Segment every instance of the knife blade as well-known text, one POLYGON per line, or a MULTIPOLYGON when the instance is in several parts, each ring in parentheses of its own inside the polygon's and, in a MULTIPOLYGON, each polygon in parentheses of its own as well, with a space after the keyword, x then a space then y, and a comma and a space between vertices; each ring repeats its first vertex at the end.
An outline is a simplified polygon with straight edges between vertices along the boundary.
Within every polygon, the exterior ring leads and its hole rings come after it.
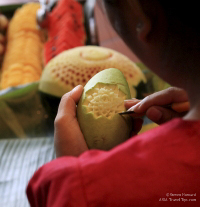
POLYGON ((133 111, 126 111, 118 113, 119 115, 123 115, 137 113, 133 111))

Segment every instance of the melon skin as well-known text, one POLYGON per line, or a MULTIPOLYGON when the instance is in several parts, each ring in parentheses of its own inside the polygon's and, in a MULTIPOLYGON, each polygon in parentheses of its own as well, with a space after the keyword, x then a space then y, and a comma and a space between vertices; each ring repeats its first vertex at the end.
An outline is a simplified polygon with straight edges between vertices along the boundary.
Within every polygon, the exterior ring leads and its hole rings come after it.
POLYGON ((79 123, 81 123, 80 126, 82 132, 86 141, 88 148, 91 149, 109 150, 118 145, 126 141, 130 136, 131 128, 130 117, 127 117, 119 115, 114 116, 113 119, 109 120, 104 117, 99 118, 94 120, 94 116, 90 113, 91 114, 86 114, 80 113, 78 119, 79 123))
MULTIPOLYGON (((127 140, 130 136, 132 129, 132 124, 130 116, 122 116, 117 113, 125 111, 124 102, 125 99, 129 99, 131 97, 129 87, 127 82, 123 74, 120 70, 113 68, 109 68, 111 69, 106 69, 98 73, 90 79, 86 85, 85 85, 83 93, 77 107, 77 117, 80 127, 85 139, 89 149, 94 149, 109 150, 123 142, 127 140), (100 106, 97 104, 100 103, 100 104, 104 103, 105 107, 110 104, 109 100, 104 102, 100 99, 97 99, 94 106, 95 110, 93 111, 89 111, 88 103, 92 102, 88 101, 89 97, 97 92, 92 93, 99 87, 101 91, 101 88, 105 89, 106 93, 109 91, 109 94, 106 94, 107 98, 111 100, 113 95, 117 97, 112 103, 110 110, 114 109, 116 111, 109 114, 103 114, 102 110, 99 110, 100 106), (121 102, 120 106, 115 107, 115 104, 118 100, 120 104, 121 102)), ((103 97, 105 95, 103 94, 99 97, 103 97)), ((95 96, 98 98, 98 95, 95 96)))

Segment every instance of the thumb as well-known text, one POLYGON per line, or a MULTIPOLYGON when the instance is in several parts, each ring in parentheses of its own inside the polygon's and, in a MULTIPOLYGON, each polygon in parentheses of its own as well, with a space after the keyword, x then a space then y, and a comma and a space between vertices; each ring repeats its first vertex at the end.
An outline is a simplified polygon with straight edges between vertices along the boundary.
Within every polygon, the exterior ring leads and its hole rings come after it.
POLYGON ((66 116, 64 115, 69 114, 73 117, 76 117, 76 105, 78 102, 82 94, 83 90, 83 86, 79 85, 73 89, 73 90, 69 92, 64 95, 63 96, 61 100, 59 105, 57 117, 62 116, 66 116))
POLYGON ((146 111, 146 115, 149 119, 158 124, 161 124, 171 120, 171 119, 179 117, 181 117, 186 113, 179 113, 174 111, 170 109, 168 109, 158 106, 153 106, 151 107, 146 111))
POLYGON ((56 152, 57 157, 69 155, 76 156, 80 155, 80 154, 88 149, 86 144, 82 133, 79 127, 78 121, 76 118, 76 105, 78 102, 81 96, 83 90, 83 86, 77 86, 71 91, 65 94, 62 98, 59 106, 57 115, 55 119, 54 126, 55 126, 54 139, 54 144, 56 152))

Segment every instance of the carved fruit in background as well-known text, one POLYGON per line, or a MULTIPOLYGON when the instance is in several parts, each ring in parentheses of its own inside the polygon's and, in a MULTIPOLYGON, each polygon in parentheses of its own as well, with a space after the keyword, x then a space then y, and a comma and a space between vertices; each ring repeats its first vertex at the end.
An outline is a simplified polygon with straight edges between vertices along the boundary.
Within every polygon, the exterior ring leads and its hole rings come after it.
POLYGON ((124 75, 127 81, 130 88, 131 97, 137 97, 140 92, 142 92, 136 89, 143 84, 144 87, 140 87, 140 90, 145 88, 146 79, 143 73, 137 65, 128 58, 122 54, 113 50, 107 48, 96 46, 81 46, 83 47, 78 47, 63 52, 54 58, 45 66, 41 79, 40 78, 39 90, 44 93, 59 97, 73 89, 75 86, 80 84, 84 86, 94 75, 103 70, 109 68, 116 68, 120 70, 124 75))

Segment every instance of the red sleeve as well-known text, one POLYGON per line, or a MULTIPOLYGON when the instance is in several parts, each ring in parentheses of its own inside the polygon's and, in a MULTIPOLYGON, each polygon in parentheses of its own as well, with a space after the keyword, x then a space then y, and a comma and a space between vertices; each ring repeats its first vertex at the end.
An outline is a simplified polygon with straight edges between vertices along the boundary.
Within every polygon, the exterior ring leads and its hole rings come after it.
POLYGON ((70 157, 65 157, 54 160, 40 168, 31 179, 27 189, 27 193, 29 201, 32 207, 46 206, 51 207, 60 207, 64 206, 71 207, 100 206, 106 207, 133 206, 161 206, 163 207, 182 206, 183 202, 182 199, 188 199, 188 205, 200 207, 200 158, 200 142, 199 135, 200 121, 196 125, 192 122, 185 122, 176 120, 166 125, 161 126, 153 130, 131 139, 109 151, 91 150, 84 153, 78 158, 70 157), (179 199, 179 202, 172 202, 173 199, 179 199), (189 198, 195 202, 189 203, 189 198))
POLYGON ((69 157, 67 159, 64 157, 52 161, 49 163, 41 167, 34 175, 30 181, 27 187, 27 196, 31 207, 58 206, 72 206, 85 207, 86 205, 84 194, 82 187, 79 166, 77 158, 69 157))

